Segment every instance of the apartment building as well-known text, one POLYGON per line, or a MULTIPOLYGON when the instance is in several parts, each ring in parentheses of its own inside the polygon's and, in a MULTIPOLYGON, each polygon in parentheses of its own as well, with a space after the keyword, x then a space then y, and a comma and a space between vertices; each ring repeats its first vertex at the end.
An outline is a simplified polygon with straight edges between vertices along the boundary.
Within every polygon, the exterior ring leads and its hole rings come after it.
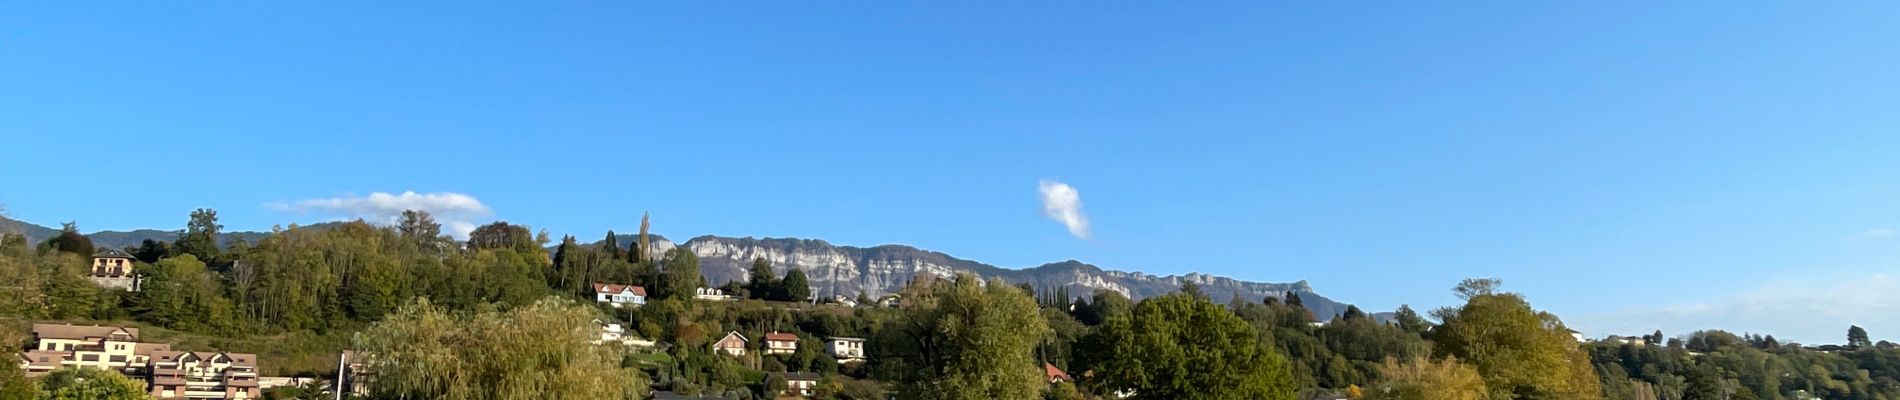
POLYGON ((154 353, 151 363, 151 395, 160 399, 253 399, 260 398, 256 358, 254 354, 236 353, 161 351, 154 353))
POLYGON ((169 344, 139 342, 139 328, 126 327, 66 325, 62 324, 34 324, 31 329, 35 339, 31 347, 19 355, 20 367, 30 376, 41 376, 60 368, 91 368, 115 370, 133 377, 143 376, 148 368, 151 357, 154 353, 171 350, 169 344))

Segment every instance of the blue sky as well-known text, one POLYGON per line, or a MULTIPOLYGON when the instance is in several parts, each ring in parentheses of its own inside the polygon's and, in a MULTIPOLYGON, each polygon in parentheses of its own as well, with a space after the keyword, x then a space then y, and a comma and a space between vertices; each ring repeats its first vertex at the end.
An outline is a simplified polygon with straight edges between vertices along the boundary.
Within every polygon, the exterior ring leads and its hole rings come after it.
POLYGON ((606 1, 524 5, 468 2, 16 4, 0 15, 0 200, 12 217, 48 225, 76 219, 84 229, 180 228, 192 207, 215 207, 231 230, 374 214, 373 193, 440 194, 427 204, 457 208, 471 224, 499 218, 586 238, 633 230, 645 210, 663 235, 804 236, 855 245, 904 243, 1014 268, 1068 259, 1159 274, 1202 272, 1260 281, 1310 280, 1322 294, 1377 309, 1442 306, 1454 300, 1447 289, 1463 277, 1493 276, 1591 334, 1722 328, 1814 342, 1839 342, 1848 323, 1863 324, 1878 338, 1900 338, 1900 111, 1900 4, 1682 2, 1670 4, 1122 2, 1084 4, 837 2, 656 4, 606 1), (1083 240, 1045 214, 1038 185, 1046 179, 1072 187, 1090 226, 1083 240))

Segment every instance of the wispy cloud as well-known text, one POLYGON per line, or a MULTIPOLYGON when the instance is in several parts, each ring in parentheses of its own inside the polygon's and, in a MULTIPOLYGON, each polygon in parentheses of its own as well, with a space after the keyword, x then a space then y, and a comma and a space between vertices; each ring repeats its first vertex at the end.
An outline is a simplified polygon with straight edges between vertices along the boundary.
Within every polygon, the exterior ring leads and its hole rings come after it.
POLYGON ((1844 240, 1867 240, 1891 238, 1900 235, 1900 231, 1892 228, 1886 228, 1871 228, 1845 237, 1844 240))
POLYGON ((1082 239, 1089 239, 1091 235, 1090 223, 1087 217, 1082 211, 1081 199, 1077 190, 1068 184, 1050 180, 1041 180, 1039 184, 1044 213, 1049 218, 1063 224, 1072 235, 1082 239))
POLYGON ((1726 298, 1712 301, 1665 304, 1618 313, 1580 318, 1576 325, 1595 334, 1635 334, 1661 329, 1673 335, 1703 329, 1717 329, 1775 335, 1782 340, 1795 340, 1808 344, 1842 343, 1847 327, 1857 324, 1882 337, 1893 337, 1900 332, 1900 277, 1887 273, 1876 273, 1871 275, 1845 276, 1829 278, 1785 277, 1774 279, 1767 285, 1739 292, 1726 298))
POLYGON ((264 206, 275 211, 304 215, 318 215, 351 219, 361 219, 374 223, 391 224, 397 221, 404 210, 416 210, 429 212, 442 224, 445 232, 459 239, 467 237, 481 219, 492 216, 492 210, 474 197, 466 194, 449 192, 420 194, 412 191, 406 191, 400 194, 376 192, 367 196, 309 199, 286 203, 271 203, 264 206))

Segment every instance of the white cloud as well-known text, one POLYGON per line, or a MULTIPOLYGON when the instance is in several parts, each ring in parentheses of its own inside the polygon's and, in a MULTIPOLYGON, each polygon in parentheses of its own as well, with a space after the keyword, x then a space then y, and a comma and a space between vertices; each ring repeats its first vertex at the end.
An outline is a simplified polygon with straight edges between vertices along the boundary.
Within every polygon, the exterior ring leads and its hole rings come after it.
POLYGON ((1867 240, 1891 238, 1900 235, 1900 231, 1892 228, 1871 228, 1861 232, 1845 237, 1844 240, 1867 240))
POLYGON ((1061 182, 1049 180, 1039 181, 1039 187, 1045 216, 1064 225, 1072 235, 1084 239, 1089 239, 1091 234, 1088 218, 1082 211, 1082 206, 1078 191, 1069 185, 1061 182))
POLYGON ((412 191, 406 191, 400 194, 376 192, 364 197, 342 197, 300 200, 295 202, 266 204, 266 207, 277 211, 302 215, 320 215, 350 219, 362 219, 373 223, 392 224, 398 220, 403 211, 416 210, 429 212, 442 225, 445 232, 459 239, 464 238, 476 227, 479 220, 491 216, 493 211, 474 197, 466 194, 449 192, 419 194, 412 191))
POLYGON ((1769 284, 1714 301, 1668 304, 1579 319, 1576 325, 1594 335, 1614 334, 1629 335, 1660 329, 1671 335, 1685 334, 1695 330, 1720 329, 1741 333, 1771 334, 1784 341, 1793 340, 1808 344, 1838 344, 1844 342, 1846 329, 1853 324, 1868 329, 1878 339, 1900 339, 1900 277, 1885 272, 1867 275, 1820 278, 1809 276, 1775 278, 1769 284))

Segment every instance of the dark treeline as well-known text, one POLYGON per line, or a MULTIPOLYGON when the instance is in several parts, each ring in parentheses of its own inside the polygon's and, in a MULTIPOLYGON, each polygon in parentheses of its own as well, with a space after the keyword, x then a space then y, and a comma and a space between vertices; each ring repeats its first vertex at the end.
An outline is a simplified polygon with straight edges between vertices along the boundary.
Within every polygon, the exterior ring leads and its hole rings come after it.
MULTIPOLYGON (((14 320, 129 321, 202 336, 239 338, 305 335, 332 338, 333 348, 311 350, 320 360, 348 347, 381 356, 372 397, 487 399, 538 398, 639 398, 654 390, 763 399, 786 387, 782 372, 820 375, 815 397, 841 399, 1107 399, 1285 399, 1339 396, 1355 399, 1900 399, 1900 349, 1853 327, 1844 346, 1809 346, 1717 331, 1578 344, 1559 317, 1534 309, 1523 295, 1501 291, 1497 280, 1471 279, 1453 289, 1463 304, 1422 313, 1403 306, 1390 321, 1379 321, 1354 307, 1322 324, 1292 292, 1257 302, 1210 299, 1191 283, 1178 293, 1135 301, 1111 290, 1072 294, 1069 287, 1038 288, 964 275, 916 280, 882 302, 859 295, 857 307, 814 303, 804 271, 757 260, 744 281, 706 282, 693 253, 680 247, 662 253, 650 247, 645 217, 634 244, 623 249, 615 232, 591 244, 566 235, 557 242, 527 226, 498 222, 477 228, 464 243, 450 239, 426 212, 407 212, 390 227, 354 222, 277 229, 254 244, 235 240, 221 247, 216 212, 198 209, 176 241, 150 241, 123 250, 137 258, 144 289, 134 293, 101 289, 84 278, 93 246, 74 226, 39 244, 16 234, 0 238, 0 318, 14 320), (593 303, 593 283, 643 285, 651 298, 643 307, 619 309, 593 303), (586 345, 599 323, 625 323, 630 334, 662 344, 652 349, 586 345), (867 338, 869 362, 841 364, 825 352, 825 337, 867 338), (794 333, 800 340, 797 352, 764 356, 761 337, 768 332, 794 333), (710 347, 730 331, 749 339, 745 356, 715 355, 710 347), (694 300, 699 288, 720 288, 741 301, 694 300), (1044 365, 1067 372, 1073 381, 1049 382, 1044 365), (532 345, 484 338, 543 338, 532 345)), ((289 374, 328 376, 335 366, 318 364, 278 369, 289 374)), ((0 391, 22 387, 13 365, 0 366, 0 391)), ((23 337, 11 329, 0 341, 16 347, 23 337)))

